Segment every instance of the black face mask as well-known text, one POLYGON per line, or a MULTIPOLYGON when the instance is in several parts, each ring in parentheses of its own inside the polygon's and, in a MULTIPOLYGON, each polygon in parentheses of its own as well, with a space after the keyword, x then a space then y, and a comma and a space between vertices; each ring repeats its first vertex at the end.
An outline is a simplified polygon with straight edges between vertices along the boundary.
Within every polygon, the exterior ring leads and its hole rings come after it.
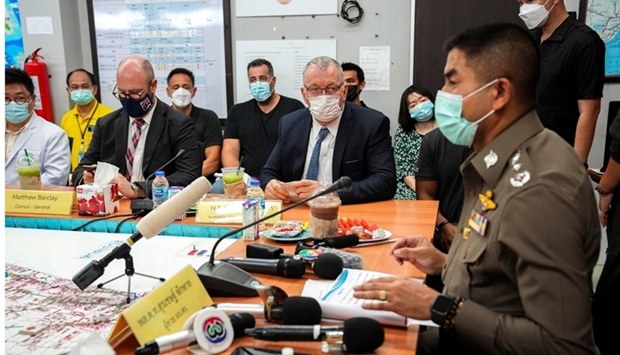
POLYGON ((357 93, 358 85, 349 85, 348 88, 346 100, 350 102, 354 101, 358 96, 359 95, 358 91, 357 93))
POLYGON ((129 115, 130 117, 139 118, 144 117, 151 107, 153 103, 153 99, 151 94, 147 93, 145 97, 139 100, 134 100, 130 98, 121 99, 120 102, 123 107, 129 115))

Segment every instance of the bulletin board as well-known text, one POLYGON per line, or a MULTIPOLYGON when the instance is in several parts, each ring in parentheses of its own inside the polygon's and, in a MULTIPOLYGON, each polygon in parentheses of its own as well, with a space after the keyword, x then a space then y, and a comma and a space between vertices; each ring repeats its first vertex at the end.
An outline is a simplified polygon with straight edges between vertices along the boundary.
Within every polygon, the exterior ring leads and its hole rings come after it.
POLYGON ((116 109, 121 105, 112 94, 116 81, 116 72, 119 62, 128 55, 142 55, 152 63, 158 83, 157 90, 157 97, 170 105, 170 99, 165 92, 167 75, 173 68, 182 67, 190 70, 194 73, 197 92, 193 102, 196 106, 213 110, 221 117, 226 117, 228 109, 233 104, 230 20, 230 2, 226 0, 89 0, 88 4, 94 71, 100 82, 101 102, 116 109))

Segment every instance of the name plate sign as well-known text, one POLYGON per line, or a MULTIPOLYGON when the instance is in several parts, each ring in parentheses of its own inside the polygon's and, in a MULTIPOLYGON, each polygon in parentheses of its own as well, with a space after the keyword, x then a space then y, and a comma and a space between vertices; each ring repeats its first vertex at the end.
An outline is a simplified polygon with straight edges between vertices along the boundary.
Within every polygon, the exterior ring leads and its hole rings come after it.
POLYGON ((127 337, 130 331, 141 346, 158 337, 182 330, 184 323, 189 317, 203 308, 213 304, 212 300, 205 289, 196 272, 190 264, 180 271, 122 313, 109 338, 109 342, 114 346, 127 337))
POLYGON ((35 190, 23 190, 7 189, 5 192, 5 213, 12 213, 35 214, 60 215, 70 215, 75 193, 71 191, 35 190))
MULTIPOLYGON (((242 205, 245 200, 219 199, 208 199, 200 202, 198 208, 195 221, 198 223, 225 224, 242 224, 242 213, 243 209, 242 205)), ((265 200, 265 211, 262 217, 269 215, 281 210, 282 206, 282 201, 278 200, 265 200)), ((266 224, 272 225, 281 220, 281 214, 266 221, 266 224)))

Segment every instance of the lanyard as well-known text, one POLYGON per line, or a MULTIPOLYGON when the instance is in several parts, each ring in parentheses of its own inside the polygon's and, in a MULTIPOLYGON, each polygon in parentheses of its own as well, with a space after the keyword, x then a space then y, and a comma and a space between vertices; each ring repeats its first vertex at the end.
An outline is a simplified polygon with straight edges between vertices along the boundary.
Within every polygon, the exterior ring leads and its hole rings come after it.
POLYGON ((99 103, 97 100, 97 103, 95 107, 91 116, 89 117, 85 127, 82 129, 79 116, 79 113, 75 116, 77 121, 79 130, 81 135, 81 146, 80 151, 83 151, 85 133, 89 126, 92 119, 96 113, 99 103))

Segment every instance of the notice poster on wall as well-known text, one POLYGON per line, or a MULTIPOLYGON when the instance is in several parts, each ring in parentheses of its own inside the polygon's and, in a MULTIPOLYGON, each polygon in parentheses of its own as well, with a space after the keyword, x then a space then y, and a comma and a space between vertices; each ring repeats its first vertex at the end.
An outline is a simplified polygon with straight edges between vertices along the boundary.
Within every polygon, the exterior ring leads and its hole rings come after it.
POLYGON ((303 85, 303 78, 302 73, 305 66, 312 58, 319 56, 327 56, 337 59, 336 40, 274 40, 272 41, 236 41, 235 75, 236 102, 242 102, 252 99, 249 89, 247 73, 247 64, 253 60, 259 58, 266 59, 272 63, 277 81, 275 89, 277 93, 303 101, 300 90, 303 85))
POLYGON ((313 15, 326 15, 338 13, 337 0, 236 0, 236 17, 280 16, 313 15))
POLYGON ((130 55, 142 55, 152 63, 158 83, 157 90, 157 97, 170 105, 170 99, 165 92, 167 76, 172 69, 179 67, 188 69, 194 73, 197 92, 193 102, 196 106, 213 110, 221 117, 227 117, 227 100, 224 19, 223 0, 152 0, 148 1, 130 0, 93 0, 93 12, 98 70, 102 102, 114 108, 120 107, 119 102, 113 97, 112 92, 116 83, 116 70, 121 60, 130 55))
POLYGON ((366 83, 365 90, 368 91, 390 91, 390 69, 391 65, 390 56, 390 46, 364 46, 359 48, 359 65, 364 70, 366 83))

